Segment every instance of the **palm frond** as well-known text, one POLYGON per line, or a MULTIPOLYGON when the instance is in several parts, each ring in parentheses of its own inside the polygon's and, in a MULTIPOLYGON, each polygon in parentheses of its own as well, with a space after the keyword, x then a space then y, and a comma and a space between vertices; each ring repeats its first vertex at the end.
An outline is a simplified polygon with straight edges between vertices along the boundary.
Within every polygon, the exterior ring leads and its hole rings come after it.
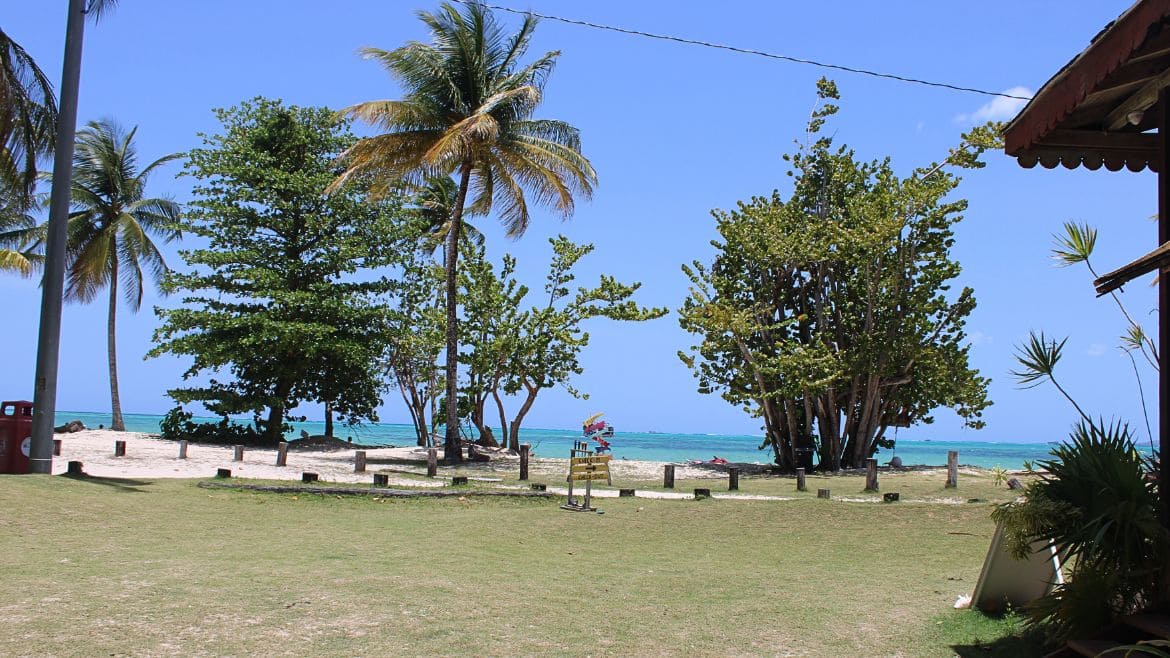
POLYGON ((1052 251, 1052 256, 1060 267, 1064 267, 1088 261, 1094 250, 1097 237, 1097 230, 1087 224, 1079 225, 1073 222, 1065 222, 1064 227, 1064 233, 1053 237, 1056 246, 1052 251))
POLYGON ((1017 347, 1015 357, 1018 363, 1022 366, 1021 370, 1010 372, 1024 388, 1032 388, 1042 383, 1045 378, 1051 378, 1062 355, 1062 350, 1068 339, 1067 337, 1058 342, 1054 339, 1048 339, 1042 331, 1038 336, 1035 332, 1030 332, 1029 339, 1025 345, 1017 347))

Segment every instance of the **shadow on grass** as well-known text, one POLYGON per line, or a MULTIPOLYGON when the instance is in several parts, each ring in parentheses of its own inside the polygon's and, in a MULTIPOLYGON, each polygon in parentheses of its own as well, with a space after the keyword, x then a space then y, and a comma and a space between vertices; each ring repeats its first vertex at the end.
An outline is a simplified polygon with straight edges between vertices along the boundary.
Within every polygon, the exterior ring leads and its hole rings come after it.
POLYGON ((66 475, 61 476, 74 481, 106 486, 124 492, 143 492, 142 487, 153 484, 153 481, 138 480, 126 478, 116 478, 85 475, 66 475))
POLYGON ((964 658, 980 657, 985 658, 1033 658, 1044 654, 1047 650, 1044 645, 1034 638, 1018 636, 1006 636, 990 642, 974 642, 970 644, 958 644, 950 646, 957 657, 964 658))

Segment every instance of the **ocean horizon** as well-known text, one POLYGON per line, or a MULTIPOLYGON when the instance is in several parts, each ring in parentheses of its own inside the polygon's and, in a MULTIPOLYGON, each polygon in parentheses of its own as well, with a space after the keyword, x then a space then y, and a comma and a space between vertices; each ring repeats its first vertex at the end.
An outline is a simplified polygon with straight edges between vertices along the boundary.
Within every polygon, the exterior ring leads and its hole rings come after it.
MULTIPOLYGON (((763 437, 748 435, 695 434, 656 432, 626 432, 618 428, 611 442, 614 458, 682 463, 693 460, 709 460, 717 456, 734 462, 771 463, 771 452, 758 449, 763 437)), ((884 464, 897 455, 905 465, 945 466, 948 451, 958 451, 960 465, 987 468, 1023 469, 1026 463, 1049 458, 1053 442, 1008 442, 933 440, 899 440, 893 449, 880 449, 876 456, 880 464, 884 464)), ((354 426, 336 423, 335 436, 368 446, 410 446, 415 444, 414 427, 408 424, 370 423, 354 426)), ((567 457, 574 442, 582 438, 579 430, 565 429, 521 428, 521 441, 531 444, 535 455, 541 457, 567 457)), ((88 428, 95 429, 110 422, 110 413, 58 411, 55 418, 57 426, 72 420, 81 420, 88 428)), ((162 414, 124 414, 125 429, 136 432, 158 433, 162 414)), ((303 430, 311 435, 324 434, 323 420, 291 423, 293 429, 288 438, 298 438, 303 430)), ((195 416, 196 421, 218 422, 220 418, 195 416)), ((1149 447, 1138 445, 1139 451, 1148 452, 1149 447)))

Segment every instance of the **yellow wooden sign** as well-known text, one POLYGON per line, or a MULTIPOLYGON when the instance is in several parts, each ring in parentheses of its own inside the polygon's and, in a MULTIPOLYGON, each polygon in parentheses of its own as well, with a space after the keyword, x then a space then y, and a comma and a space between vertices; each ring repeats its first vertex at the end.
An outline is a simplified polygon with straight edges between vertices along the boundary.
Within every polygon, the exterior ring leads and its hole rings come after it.
POLYGON ((610 455, 571 458, 570 470, 568 478, 569 481, 606 480, 610 479, 609 469, 610 455))
POLYGON ((582 473, 572 473, 569 477, 571 481, 602 480, 609 480, 609 475, 607 471, 594 471, 596 472, 582 473))
POLYGON ((586 464, 606 464, 612 460, 612 455, 594 455, 596 456, 578 457, 570 458, 571 466, 576 466, 586 464))

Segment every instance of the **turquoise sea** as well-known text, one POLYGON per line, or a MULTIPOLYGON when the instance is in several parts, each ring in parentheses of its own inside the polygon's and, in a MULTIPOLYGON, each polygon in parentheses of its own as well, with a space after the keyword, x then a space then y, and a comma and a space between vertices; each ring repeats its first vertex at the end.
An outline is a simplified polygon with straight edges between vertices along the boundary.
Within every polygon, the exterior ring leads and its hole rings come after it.
MULTIPOLYGON (((619 426, 611 442, 615 458, 672 462, 710 459, 716 455, 730 461, 770 463, 770 453, 758 449, 761 440, 759 436, 636 432, 625 432, 619 426)), ((946 465, 947 451, 958 450, 960 464, 989 468, 1000 466, 1010 469, 1023 469, 1024 462, 1045 459, 1052 446, 1044 443, 937 441, 913 441, 901 440, 894 450, 882 450, 876 457, 883 464, 896 454, 907 465, 946 465)), ((354 442, 366 445, 414 446, 414 431, 410 425, 378 423, 353 427, 337 424, 334 433, 341 438, 352 437, 354 442)), ((581 437, 579 430, 521 429, 521 440, 531 444, 537 455, 547 457, 567 457, 573 442, 581 437)), ((158 433, 162 415, 126 414, 124 418, 128 431, 158 433)), ((91 428, 110 424, 110 414, 62 411, 56 414, 57 425, 77 418, 91 428)), ((323 434, 324 422, 295 423, 290 438, 298 437, 302 429, 311 434, 323 434)), ((216 418, 196 419, 215 422, 216 418)))

